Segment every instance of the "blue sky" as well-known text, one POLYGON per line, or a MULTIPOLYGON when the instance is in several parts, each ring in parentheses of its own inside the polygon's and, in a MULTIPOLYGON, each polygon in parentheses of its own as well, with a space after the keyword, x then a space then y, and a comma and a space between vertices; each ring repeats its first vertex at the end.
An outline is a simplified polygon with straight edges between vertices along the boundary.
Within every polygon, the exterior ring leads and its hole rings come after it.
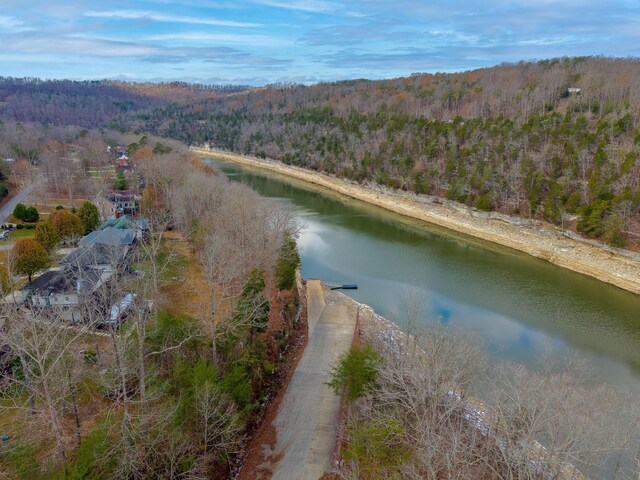
POLYGON ((355 78, 390 78, 420 72, 450 72, 495 65, 502 62, 580 55, 640 56, 640 0, 487 0, 483 1, 441 0, 217 0, 213 1, 191 0, 106 1, 0 0, 0 75, 85 79, 118 78, 133 80, 181 80, 211 83, 239 83, 257 85, 282 81, 309 83, 328 80, 355 78))

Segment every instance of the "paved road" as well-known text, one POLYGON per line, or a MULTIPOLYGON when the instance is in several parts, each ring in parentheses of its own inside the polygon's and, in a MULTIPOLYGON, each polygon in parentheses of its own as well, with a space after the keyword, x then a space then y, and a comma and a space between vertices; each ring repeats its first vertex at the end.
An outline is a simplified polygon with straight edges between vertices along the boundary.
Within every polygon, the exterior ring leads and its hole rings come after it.
POLYGON ((260 477, 282 480, 318 480, 324 472, 330 470, 339 422, 340 398, 325 384, 328 380, 328 371, 338 356, 349 349, 353 339, 358 307, 346 297, 323 288, 318 280, 307 282, 309 334, 309 339, 303 355, 293 375, 273 424, 277 433, 277 440, 272 452, 268 445, 262 445, 266 460, 259 468, 265 473, 260 477))
POLYGON ((40 180, 38 180, 26 187, 21 190, 4 205, 0 210, 0 221, 4 222, 12 213, 18 203, 24 203, 25 198, 33 191, 40 182, 40 180))

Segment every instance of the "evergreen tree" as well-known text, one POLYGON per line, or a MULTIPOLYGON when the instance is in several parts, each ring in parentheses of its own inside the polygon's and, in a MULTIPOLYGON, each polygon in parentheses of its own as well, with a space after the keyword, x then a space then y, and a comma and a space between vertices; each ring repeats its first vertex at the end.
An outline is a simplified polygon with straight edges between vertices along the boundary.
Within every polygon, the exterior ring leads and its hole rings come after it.
POLYGON ((95 230, 100 224, 100 215, 97 207, 91 202, 85 201, 80 208, 77 213, 84 226, 84 233, 87 234, 95 230))
POLYGON ((295 272, 300 264, 300 257, 297 250, 296 241, 290 233, 287 233, 281 246, 279 251, 279 255, 277 260, 275 273, 277 288, 280 290, 288 290, 293 287, 295 280, 295 272))
POLYGON ((128 188, 128 182, 122 170, 121 170, 117 172, 115 181, 114 186, 115 190, 120 190, 120 191, 129 189, 128 188))

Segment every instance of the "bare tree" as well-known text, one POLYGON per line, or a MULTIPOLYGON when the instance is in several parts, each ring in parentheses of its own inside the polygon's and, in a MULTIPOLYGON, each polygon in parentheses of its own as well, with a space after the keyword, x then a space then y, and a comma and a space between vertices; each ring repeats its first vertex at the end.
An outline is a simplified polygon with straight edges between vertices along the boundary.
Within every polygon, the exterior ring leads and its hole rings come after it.
MULTIPOLYGON (((57 310, 51 308, 47 309, 12 309, 10 319, 0 331, 0 344, 9 345, 12 351, 20 359, 25 378, 28 383, 29 403, 28 408, 35 412, 46 412, 46 418, 54 438, 59 456, 63 461, 66 457, 67 448, 61 410, 61 402, 68 394, 69 380, 69 362, 72 348, 84 333, 81 329, 70 328, 57 310)), ((10 377, 11 382, 21 382, 14 377, 10 377)), ((13 407, 22 407, 19 403, 13 407)))

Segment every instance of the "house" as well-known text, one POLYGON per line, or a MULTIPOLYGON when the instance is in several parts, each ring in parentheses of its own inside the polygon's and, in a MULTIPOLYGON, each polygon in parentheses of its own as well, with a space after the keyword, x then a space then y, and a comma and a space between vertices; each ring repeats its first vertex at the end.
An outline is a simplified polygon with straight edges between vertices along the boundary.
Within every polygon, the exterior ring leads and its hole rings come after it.
POLYGON ((76 323, 84 320, 81 303, 84 296, 92 294, 110 278, 113 273, 89 269, 82 271, 80 276, 73 270, 66 269, 46 272, 25 286, 23 290, 27 296, 29 305, 33 308, 40 309, 52 308, 61 319, 76 323))
POLYGON ((132 249, 129 245, 109 245, 97 243, 81 246, 63 258, 60 262, 62 268, 66 271, 74 271, 79 272, 87 270, 113 271, 118 269, 123 270, 127 268, 130 262, 132 249))
POLYGON ((116 164, 115 168, 116 172, 121 170, 124 171, 131 171, 132 169, 131 165, 128 162, 128 157, 124 156, 121 156, 116 160, 116 164))
POLYGON ((120 229, 113 227, 108 227, 103 229, 97 230, 90 233, 81 239, 77 244, 81 247, 89 246, 95 244, 99 244, 113 246, 131 246, 137 239, 136 231, 129 229, 120 229))
POLYGON ((124 215, 136 216, 139 214, 141 197, 137 192, 129 190, 125 191, 111 190, 104 190, 97 195, 94 202, 97 206, 103 219, 114 218, 118 218, 124 215))
MULTIPOLYGON (((83 305, 87 305, 84 300, 99 299, 99 289, 115 279, 114 274, 117 270, 122 274, 127 268, 130 263, 132 246, 118 243, 113 245, 96 242, 81 246, 60 261, 61 269, 46 272, 28 284, 21 290, 27 304, 32 308, 41 309, 51 309, 63 319, 72 322, 79 322, 84 320, 83 305)), ((98 306, 101 302, 97 302, 98 309, 105 312, 109 305, 98 306)))
POLYGON ((149 232, 150 226, 148 219, 141 217, 131 217, 124 215, 118 218, 112 218, 105 221, 98 229, 101 230, 108 228, 127 229, 135 231, 137 238, 142 238, 149 232))

